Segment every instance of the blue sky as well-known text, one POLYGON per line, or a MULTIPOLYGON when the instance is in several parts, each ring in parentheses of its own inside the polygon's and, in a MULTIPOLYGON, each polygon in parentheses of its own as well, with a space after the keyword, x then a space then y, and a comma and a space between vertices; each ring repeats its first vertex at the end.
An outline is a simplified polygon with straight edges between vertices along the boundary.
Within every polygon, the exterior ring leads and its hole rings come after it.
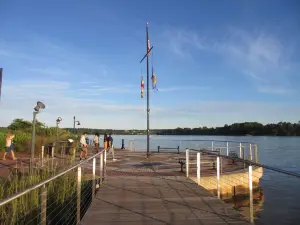
POLYGON ((146 75, 146 65, 139 62, 146 50, 145 23, 149 21, 149 34, 154 50, 150 58, 150 65, 154 64, 154 69, 157 75, 158 92, 151 91, 151 128, 164 128, 214 126, 219 126, 236 122, 253 121, 264 123, 284 121, 297 122, 300 118, 299 70, 300 66, 299 52, 300 48, 300 5, 299 1, 170 1, 115 0, 105 1, 90 0, 40 1, 0 0, 0 67, 4 67, 0 117, 0 126, 8 125, 14 118, 32 119, 32 109, 38 99, 46 104, 46 109, 37 117, 51 127, 59 115, 63 118, 61 125, 65 127, 71 127, 74 114, 84 127, 122 129, 146 129, 146 98, 140 99, 140 77, 146 75))

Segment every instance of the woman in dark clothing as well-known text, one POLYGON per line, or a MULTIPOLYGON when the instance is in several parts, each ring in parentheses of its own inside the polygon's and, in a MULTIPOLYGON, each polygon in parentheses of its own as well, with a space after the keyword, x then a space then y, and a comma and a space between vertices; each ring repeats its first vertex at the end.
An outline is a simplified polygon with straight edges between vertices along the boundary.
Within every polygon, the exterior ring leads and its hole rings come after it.
POLYGON ((108 138, 106 132, 104 135, 104 149, 107 149, 108 147, 108 138))

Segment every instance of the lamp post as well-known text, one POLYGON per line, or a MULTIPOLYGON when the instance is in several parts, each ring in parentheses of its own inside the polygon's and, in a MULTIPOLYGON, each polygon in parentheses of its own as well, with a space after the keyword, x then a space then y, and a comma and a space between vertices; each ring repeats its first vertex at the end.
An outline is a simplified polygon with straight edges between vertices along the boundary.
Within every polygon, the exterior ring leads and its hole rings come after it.
POLYGON ((56 137, 57 141, 59 139, 58 130, 58 126, 59 124, 62 120, 61 116, 60 118, 59 116, 56 120, 56 133, 57 139, 56 137))
POLYGON ((34 108, 35 112, 34 110, 33 115, 32 132, 32 136, 31 153, 31 157, 32 163, 34 158, 35 144, 35 128, 36 120, 36 116, 40 111, 40 109, 45 109, 45 105, 42 102, 38 101, 36 107, 34 108))
POLYGON ((75 133, 75 126, 76 122, 77 122, 78 127, 80 125, 80 121, 75 121, 77 120, 76 119, 75 115, 73 118, 73 133, 75 133))

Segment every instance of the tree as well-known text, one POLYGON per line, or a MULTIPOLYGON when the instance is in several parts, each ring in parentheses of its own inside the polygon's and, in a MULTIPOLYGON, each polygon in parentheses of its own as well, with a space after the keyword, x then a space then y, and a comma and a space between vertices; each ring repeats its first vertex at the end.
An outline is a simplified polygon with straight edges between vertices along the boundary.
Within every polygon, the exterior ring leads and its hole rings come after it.
MULTIPOLYGON (((18 118, 14 120, 13 121, 8 127, 8 129, 15 131, 17 130, 26 132, 30 132, 32 129, 32 123, 31 121, 27 121, 23 119, 18 118)), ((36 121, 36 130, 39 130, 44 128, 45 127, 44 124, 38 121, 36 121)))

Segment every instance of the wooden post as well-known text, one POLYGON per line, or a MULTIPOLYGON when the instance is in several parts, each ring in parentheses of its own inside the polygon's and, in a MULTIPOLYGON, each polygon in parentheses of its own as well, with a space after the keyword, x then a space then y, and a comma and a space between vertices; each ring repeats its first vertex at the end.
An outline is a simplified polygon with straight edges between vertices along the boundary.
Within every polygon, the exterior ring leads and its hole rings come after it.
POLYGON ((249 196, 250 200, 249 198, 250 202, 250 222, 252 223, 254 222, 253 207, 253 195, 252 180, 252 167, 250 164, 249 169, 249 196))
POLYGON ((77 217, 77 224, 81 223, 80 222, 80 213, 81 209, 80 211, 81 201, 81 167, 79 166, 77 170, 77 215, 76 213, 77 217))
POLYGON ((189 177, 189 151, 190 150, 186 149, 186 177, 189 177))
POLYGON ((46 216, 47 208, 47 189, 44 184, 44 186, 41 189, 41 220, 40 224, 42 225, 46 225, 47 223, 47 214, 46 216))
POLYGON ((106 166, 107 156, 107 152, 105 148, 104 153, 104 166, 103 164, 104 167, 103 169, 104 171, 103 181, 106 177, 106 166))
POLYGON ((93 160, 93 164, 92 177, 92 201, 94 200, 95 196, 96 179, 95 173, 96 171, 96 159, 94 156, 93 160))
POLYGON ((217 193, 219 200, 220 198, 220 158, 218 155, 217 160, 217 193))
POLYGON ((197 154, 197 177, 198 185, 200 185, 200 176, 201 164, 201 160, 200 162, 201 158, 201 154, 199 151, 197 154))
POLYGON ((42 146, 41 155, 41 165, 43 168, 44 156, 44 146, 42 146))

